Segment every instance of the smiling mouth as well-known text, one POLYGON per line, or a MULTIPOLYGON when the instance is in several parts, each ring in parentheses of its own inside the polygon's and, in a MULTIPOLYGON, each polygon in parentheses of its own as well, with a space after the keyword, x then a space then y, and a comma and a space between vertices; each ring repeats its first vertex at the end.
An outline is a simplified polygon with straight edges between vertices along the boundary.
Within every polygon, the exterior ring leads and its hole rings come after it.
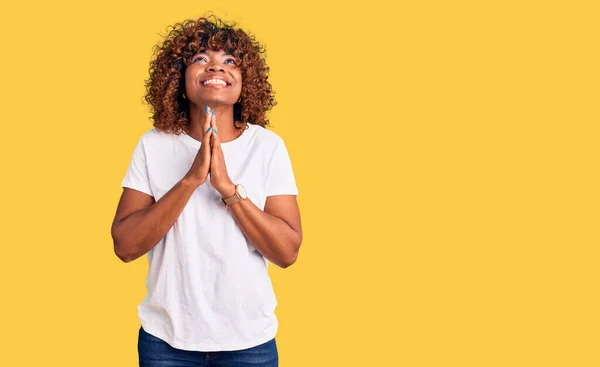
POLYGON ((232 85, 221 79, 210 79, 200 83, 203 85, 214 85, 227 86, 225 87, 232 85))

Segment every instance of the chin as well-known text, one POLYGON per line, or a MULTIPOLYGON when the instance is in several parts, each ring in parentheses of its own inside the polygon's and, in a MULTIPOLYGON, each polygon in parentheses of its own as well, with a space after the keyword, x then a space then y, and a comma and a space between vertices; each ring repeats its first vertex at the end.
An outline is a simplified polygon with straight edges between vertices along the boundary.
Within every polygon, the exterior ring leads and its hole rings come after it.
POLYGON ((232 101, 228 99, 216 98, 206 98, 205 101, 207 101, 208 105, 211 106, 211 104, 214 105, 220 105, 233 106, 235 103, 235 101, 232 101))

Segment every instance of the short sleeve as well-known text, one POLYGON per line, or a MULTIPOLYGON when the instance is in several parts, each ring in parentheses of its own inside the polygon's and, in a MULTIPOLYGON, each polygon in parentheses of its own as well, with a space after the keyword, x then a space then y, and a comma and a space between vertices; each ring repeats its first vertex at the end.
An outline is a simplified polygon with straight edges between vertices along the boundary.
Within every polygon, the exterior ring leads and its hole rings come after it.
POLYGON ((280 137, 278 139, 269 164, 266 185, 266 196, 283 195, 298 195, 298 191, 293 171, 290 157, 284 142, 280 137))
POLYGON ((143 137, 139 139, 139 140, 135 148, 127 171, 121 186, 124 188, 130 188, 147 194, 153 196, 150 186, 149 181, 148 171, 145 151, 143 137))

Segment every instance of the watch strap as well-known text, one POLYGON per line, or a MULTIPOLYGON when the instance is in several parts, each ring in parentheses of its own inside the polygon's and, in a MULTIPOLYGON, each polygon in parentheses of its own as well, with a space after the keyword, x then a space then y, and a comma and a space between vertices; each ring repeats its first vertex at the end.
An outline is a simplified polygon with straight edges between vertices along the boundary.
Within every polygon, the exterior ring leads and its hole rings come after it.
POLYGON ((241 198, 236 189, 236 191, 234 195, 228 198, 222 198, 222 202, 223 201, 225 205, 229 206, 241 200, 241 198))
POLYGON ((240 193, 240 189, 241 185, 237 184, 236 186, 235 184, 235 193, 230 197, 226 198, 222 198, 222 201, 228 206, 232 205, 239 201, 243 200, 244 198, 240 193))

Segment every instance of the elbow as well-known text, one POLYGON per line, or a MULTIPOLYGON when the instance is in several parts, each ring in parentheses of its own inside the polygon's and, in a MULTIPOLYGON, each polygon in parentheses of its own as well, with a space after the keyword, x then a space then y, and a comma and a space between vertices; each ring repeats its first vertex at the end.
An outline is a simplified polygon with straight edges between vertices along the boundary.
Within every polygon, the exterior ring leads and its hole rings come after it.
POLYGON ((282 261, 280 265, 281 268, 285 269, 289 267, 295 263, 297 259, 297 255, 293 257, 290 257, 282 261))
POLYGON ((114 250, 115 254, 122 262, 127 263, 128 263, 134 260, 135 258, 132 254, 125 250, 123 246, 122 246, 116 241, 114 241, 114 250))
POLYGON ((115 253, 116 255, 122 262, 127 263, 131 262, 131 261, 135 260, 135 257, 118 250, 115 246, 115 253))
POLYGON ((299 252, 300 244, 301 243, 299 243, 294 246, 294 250, 283 259, 281 264, 280 267, 284 269, 289 267, 295 263, 297 261, 299 252))
POLYGON ((135 258, 130 251, 127 251, 128 246, 124 245, 115 230, 115 226, 114 225, 111 231, 111 235, 113 240, 113 249, 116 256, 124 263, 128 263, 134 260, 135 258))

